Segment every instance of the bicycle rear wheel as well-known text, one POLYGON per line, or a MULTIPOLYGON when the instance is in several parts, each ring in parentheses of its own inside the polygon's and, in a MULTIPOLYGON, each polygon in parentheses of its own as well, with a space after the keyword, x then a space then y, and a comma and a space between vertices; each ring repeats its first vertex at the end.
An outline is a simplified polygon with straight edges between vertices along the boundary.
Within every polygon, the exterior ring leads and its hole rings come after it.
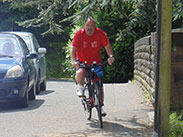
POLYGON ((101 111, 102 103, 102 88, 100 84, 98 83, 100 82, 94 82, 95 98, 96 106, 98 117, 98 122, 99 128, 103 128, 103 123, 101 111))

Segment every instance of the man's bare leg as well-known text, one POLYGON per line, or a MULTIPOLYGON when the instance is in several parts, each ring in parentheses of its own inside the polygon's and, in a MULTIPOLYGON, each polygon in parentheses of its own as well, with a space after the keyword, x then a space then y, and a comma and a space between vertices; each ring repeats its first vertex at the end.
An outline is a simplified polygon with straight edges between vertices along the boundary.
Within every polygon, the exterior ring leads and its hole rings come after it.
POLYGON ((78 88, 77 93, 78 96, 82 96, 83 94, 84 85, 83 87, 85 76, 86 76, 86 72, 85 69, 81 68, 77 70, 76 73, 75 79, 78 84, 78 88))

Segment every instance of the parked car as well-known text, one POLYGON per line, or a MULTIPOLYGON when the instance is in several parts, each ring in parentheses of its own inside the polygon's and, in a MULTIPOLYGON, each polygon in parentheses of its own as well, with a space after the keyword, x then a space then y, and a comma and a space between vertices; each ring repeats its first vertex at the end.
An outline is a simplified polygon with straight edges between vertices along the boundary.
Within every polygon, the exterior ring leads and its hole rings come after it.
POLYGON ((45 55, 47 51, 46 48, 40 47, 40 46, 36 38, 32 33, 28 32, 20 32, 12 31, 7 33, 12 33, 18 35, 24 40, 27 45, 30 52, 32 53, 36 53, 38 56, 35 60, 34 58, 34 63, 36 70, 36 82, 37 80, 36 89, 36 93, 39 94, 41 90, 42 91, 45 91, 46 89, 46 62, 45 55))
POLYGON ((20 37, 14 34, 0 33, 0 102, 15 101, 22 107, 27 107, 28 105, 28 99, 34 100, 36 96, 36 68, 35 70, 33 59, 37 58, 37 54, 33 53, 30 53, 23 39, 20 37))

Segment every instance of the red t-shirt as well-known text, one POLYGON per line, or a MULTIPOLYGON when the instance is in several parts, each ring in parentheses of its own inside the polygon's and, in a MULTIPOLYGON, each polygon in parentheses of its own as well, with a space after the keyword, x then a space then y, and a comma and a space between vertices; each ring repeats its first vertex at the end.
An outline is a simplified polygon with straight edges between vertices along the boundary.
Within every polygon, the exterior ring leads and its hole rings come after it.
POLYGON ((102 60, 100 52, 102 48, 103 47, 107 46, 109 44, 109 40, 106 35, 105 32, 98 28, 96 28, 94 34, 92 36, 88 36, 84 28, 78 31, 77 31, 74 37, 72 45, 73 46, 77 48, 76 55, 79 60, 83 63, 86 61, 87 61, 87 64, 92 64, 94 60, 95 61, 98 63, 100 63, 102 60))

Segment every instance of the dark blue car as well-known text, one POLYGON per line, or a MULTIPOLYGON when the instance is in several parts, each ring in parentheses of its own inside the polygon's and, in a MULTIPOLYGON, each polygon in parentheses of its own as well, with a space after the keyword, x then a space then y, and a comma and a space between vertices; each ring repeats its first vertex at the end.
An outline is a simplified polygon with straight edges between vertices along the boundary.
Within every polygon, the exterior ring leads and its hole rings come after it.
POLYGON ((40 46, 36 38, 32 33, 28 32, 9 31, 5 32, 8 33, 12 33, 17 35, 21 37, 25 42, 28 48, 31 53, 35 53, 39 56, 35 59, 34 58, 34 63, 36 70, 36 82, 37 80, 36 89, 36 93, 39 94, 41 90, 42 91, 45 91, 46 89, 46 62, 45 55, 47 51, 46 48, 40 47, 40 46))
POLYGON ((23 39, 19 37, 20 36, 14 34, 0 33, 0 102, 15 101, 21 107, 27 107, 28 105, 28 99, 33 100, 35 99, 36 95, 36 71, 34 65, 33 59, 37 58, 37 54, 33 53, 30 54, 30 53, 23 39))

